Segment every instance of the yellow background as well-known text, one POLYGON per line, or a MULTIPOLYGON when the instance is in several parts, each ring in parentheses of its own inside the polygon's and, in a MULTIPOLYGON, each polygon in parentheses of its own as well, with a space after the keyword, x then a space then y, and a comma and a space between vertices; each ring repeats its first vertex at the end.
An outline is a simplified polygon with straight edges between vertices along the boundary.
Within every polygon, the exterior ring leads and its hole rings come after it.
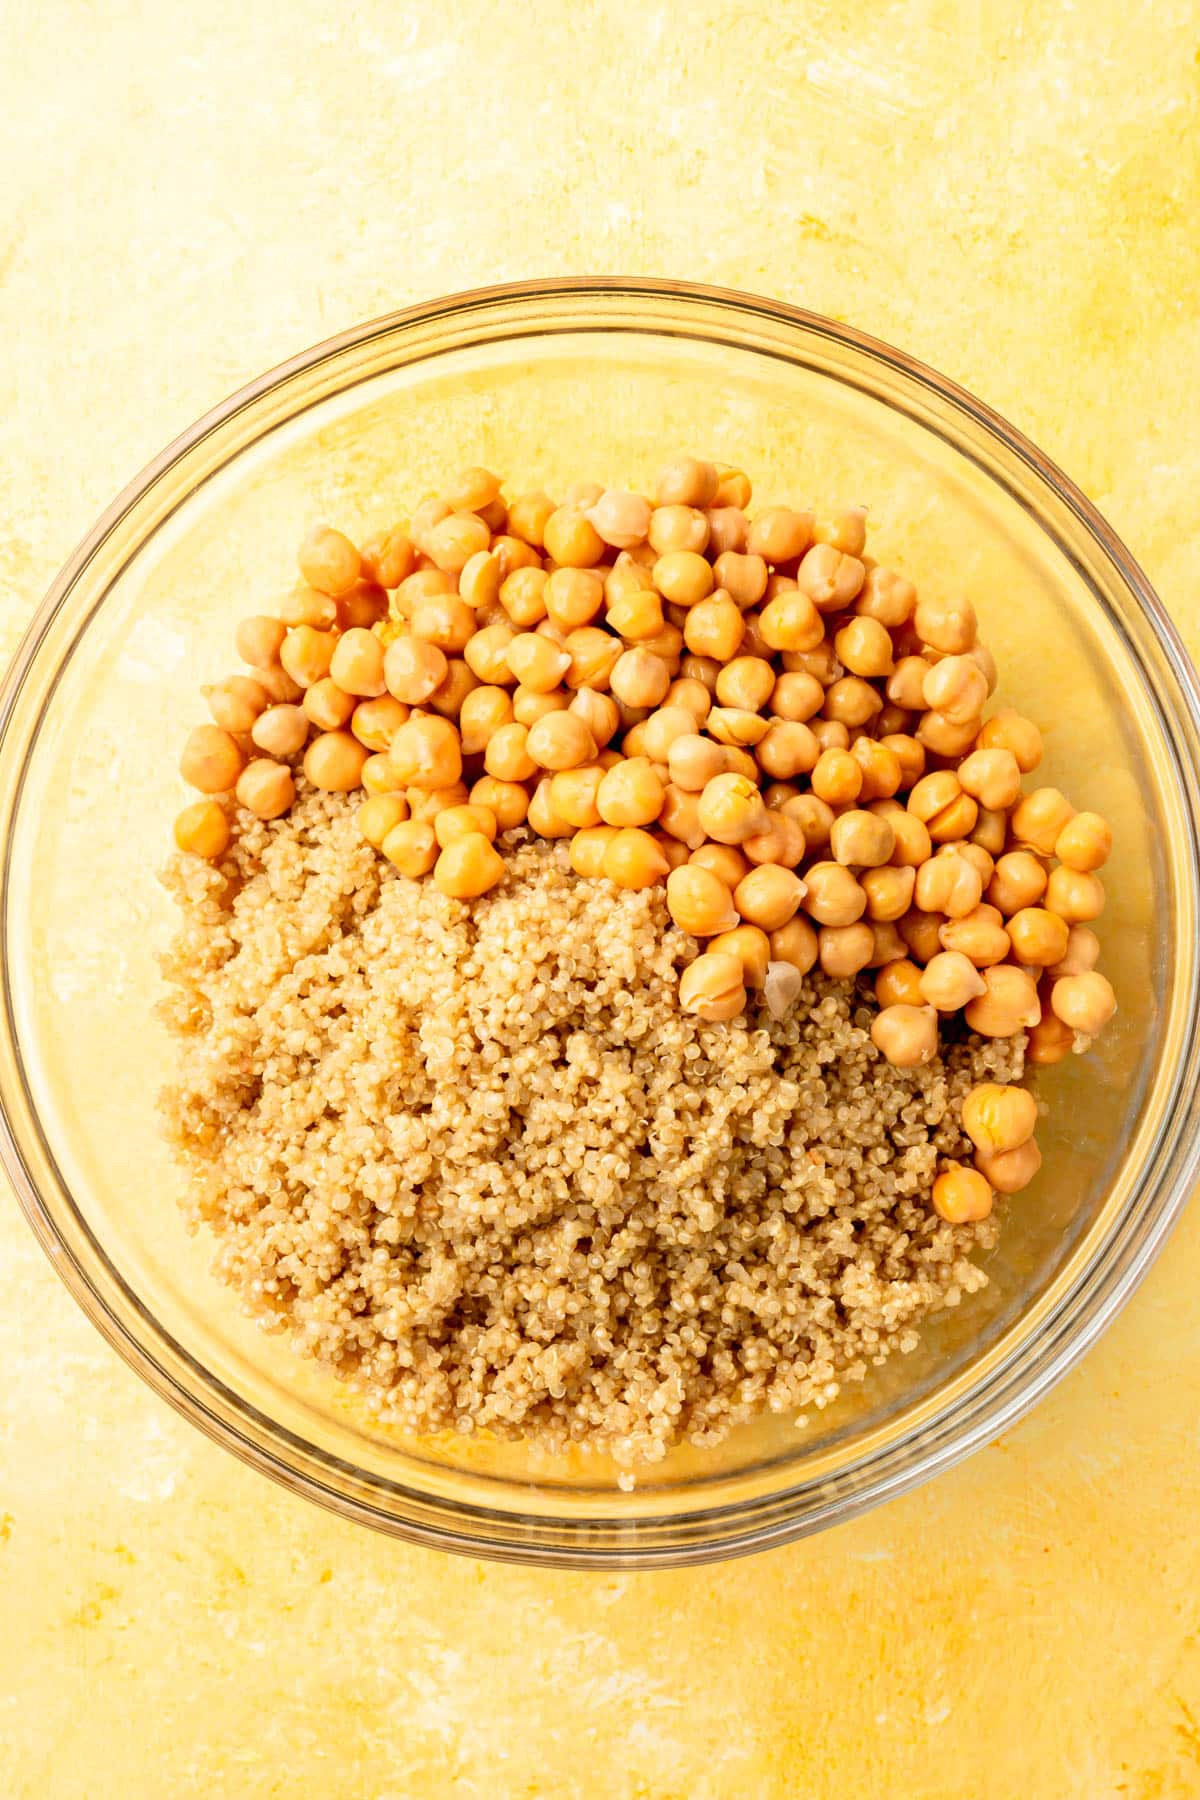
MULTIPOLYGON (((776 294, 875 331, 956 377, 1013 419, 1081 482, 1143 561, 1196 652, 1199 643, 1200 21, 1190 0, 942 3, 550 0, 531 6, 164 0, 17 0, 0 67, 0 653, 8 653, 54 570, 118 486, 197 413, 269 364, 352 321, 440 292, 521 276, 589 272, 687 276, 776 294)), ((0 1788, 4 1800, 383 1799, 452 1795, 597 1800, 1009 1800, 1177 1800, 1200 1793, 1200 1218, 1193 1207, 1143 1290, 1087 1362, 1017 1431, 933 1485, 853 1525, 760 1559, 696 1572, 620 1578, 535 1573, 439 1558, 348 1527, 292 1499, 208 1444, 138 1383, 74 1309, 4 1191, 0 1200, 0 1788)))

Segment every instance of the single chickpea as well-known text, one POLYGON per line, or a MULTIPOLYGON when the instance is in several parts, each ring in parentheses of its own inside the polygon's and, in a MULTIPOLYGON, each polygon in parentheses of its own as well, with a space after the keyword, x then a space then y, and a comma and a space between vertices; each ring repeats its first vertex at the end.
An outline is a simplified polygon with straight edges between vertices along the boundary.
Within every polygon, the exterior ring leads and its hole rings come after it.
POLYGON ((921 656, 909 655, 898 658, 886 685, 887 698, 894 704, 910 711, 924 711, 924 684, 934 665, 921 656))
POLYGON ((976 665, 984 676, 989 697, 995 692, 998 679, 998 671, 994 657, 988 647, 977 641, 967 655, 976 665))
MULTIPOLYGON (((542 582, 541 596, 546 614, 566 633, 591 623, 601 611, 605 602, 605 585, 600 573, 593 569, 564 568, 554 569, 542 582)), ((544 572, 530 570, 520 572, 526 579, 544 572)))
POLYGON ((312 785, 327 791, 349 792, 360 786, 363 766, 369 756, 366 748, 348 731, 335 729, 323 731, 311 741, 305 753, 303 765, 305 775, 312 785))
POLYGON ((768 935, 771 962, 788 964, 802 976, 808 973, 817 963, 819 951, 818 933, 806 918, 798 915, 768 935))
MULTIPOLYGON (((620 719, 617 704, 609 694, 603 694, 588 688, 582 688, 576 692, 570 702, 569 710, 583 720, 598 745, 602 746, 610 742, 618 728, 620 719)), ((684 714, 690 721, 692 715, 684 714)))
POLYGON ((824 634, 824 623, 811 597, 796 588, 776 595, 762 609, 759 627, 763 641, 769 650, 793 653, 806 653, 814 650, 821 644, 824 634))
POLYGON ((507 657, 509 670, 519 684, 535 692, 546 693, 555 688, 567 673, 571 660, 568 652, 558 647, 546 637, 533 632, 517 634, 508 646, 507 657))
POLYGON ((815 768, 821 754, 817 739, 806 724, 776 718, 771 721, 756 746, 755 753, 758 764, 764 773, 784 782, 797 774, 810 772, 815 768))
POLYGON ((422 534, 421 548, 439 569, 457 575, 472 557, 490 546, 491 534, 487 526, 475 513, 468 511, 451 511, 422 534))
POLYGON ((924 1004, 920 987, 921 969, 909 959, 902 957, 882 965, 877 972, 874 985, 876 997, 881 1008, 897 1005, 905 1005, 920 1009, 924 1004))
POLYGON ((822 927, 818 935, 820 964, 824 973, 832 979, 847 979, 856 975, 869 964, 874 951, 874 933, 869 925, 862 921, 839 927, 822 927))
POLYGON ((503 688, 492 685, 481 685, 472 690, 463 700, 460 712, 459 721, 463 753, 469 755, 477 754, 485 750, 490 739, 501 726, 511 723, 514 718, 512 696, 503 688))
POLYGON ((957 918, 950 918, 939 928, 939 939, 944 949, 958 951, 967 956, 976 967, 989 967, 1008 958, 1012 945, 998 909, 982 903, 970 912, 957 918))
POLYGON ((409 812, 405 799, 399 793, 390 792, 371 796, 359 806, 356 817, 363 837, 373 848, 380 850, 387 836, 396 825, 408 820, 409 812))
POLYGON ((941 950, 940 929, 944 921, 942 914, 927 912, 918 907, 913 907, 896 922, 898 931, 907 948, 911 959, 924 966, 941 950))
POLYGON ((914 610, 913 621, 916 633, 921 642, 948 656, 958 656, 968 651, 976 644, 977 624, 974 610, 968 601, 947 601, 919 600, 914 610))
POLYGON ((655 712, 638 728, 642 735, 644 753, 656 762, 668 762, 671 745, 683 738, 695 735, 695 720, 686 708, 666 704, 655 712))
POLYGON ((702 682, 682 676, 672 682, 665 700, 665 705, 682 707, 690 713, 698 726, 703 724, 711 708, 712 696, 709 690, 702 682))
POLYGON ((705 510, 705 516, 709 530, 707 549, 715 558, 727 552, 745 552, 748 529, 748 522, 745 514, 740 508, 732 506, 719 506, 705 510))
POLYGON ((805 554, 812 540, 813 514, 782 507, 773 507, 760 512, 748 527, 747 550, 774 566, 794 562, 805 554))
POLYGON ((1030 1028, 1025 1054, 1027 1063, 1042 1066, 1048 1066, 1064 1060, 1074 1049, 1075 1033, 1052 1012, 1045 1012, 1035 1026, 1030 1028))
POLYGON ((666 884, 668 911, 675 924, 697 938, 710 937, 733 930, 739 922, 730 890, 720 878, 704 867, 689 862, 669 873, 666 884))
POLYGON ((319 630, 327 630, 335 626, 338 620, 338 604, 335 599, 312 588, 301 586, 289 593, 279 604, 279 619, 288 628, 304 626, 319 630))
POLYGON ((287 812, 295 800, 295 786, 291 770, 287 765, 267 758, 258 758, 247 764, 238 779, 235 793, 239 804, 263 820, 275 819, 287 812))
POLYGON ((696 551, 672 551, 658 558, 653 569, 654 583, 660 594, 671 603, 689 608, 706 597, 713 591, 715 584, 713 569, 704 557, 696 551))
POLYGON ((1034 723, 1013 709, 1002 709, 982 725, 977 741, 979 749, 1006 749, 1015 757, 1022 774, 1029 774, 1040 764, 1043 754, 1042 734, 1034 723))
POLYGON ((255 721, 268 705, 270 697, 265 688, 251 677, 234 675, 204 690, 214 723, 233 734, 244 734, 251 731, 255 721))
POLYGON ((411 717, 397 732, 388 752, 405 786, 428 790, 448 787, 460 781, 462 774, 461 741, 456 728, 451 722, 434 715, 411 717))
POLYGON ((225 792, 234 789, 246 760, 235 738, 227 731, 216 725, 201 725, 192 730, 186 741, 180 762, 180 771, 185 782, 206 794, 225 792))
POLYGON ((875 1046, 892 1066, 901 1068, 920 1067, 930 1062, 937 1053, 938 1041, 937 1012, 930 1006, 899 1003, 882 1008, 871 1024, 871 1038, 875 1046))
POLYGON ((512 502, 508 510, 507 527, 509 533, 538 550, 543 548, 545 524, 556 509, 553 500, 540 490, 522 496, 512 502))
POLYGON ((1036 986, 1031 976, 1008 962, 985 968, 980 974, 987 990, 968 1004, 964 1014, 968 1028, 988 1037, 1011 1037, 1037 1022, 1042 1012, 1036 986))
POLYGON ((984 1175, 977 1170, 958 1164, 954 1164, 937 1177, 933 1185, 932 1198, 934 1209, 940 1217, 949 1223, 957 1225, 982 1221, 990 1215, 993 1205, 992 1187, 984 1175))
POLYGON ((915 868, 903 866, 865 867, 858 878, 867 896, 867 914, 874 922, 893 922, 903 917, 912 906, 916 874, 915 868))
POLYGON ((886 628, 876 620, 869 617, 857 616, 849 621, 835 634, 834 645, 838 658, 853 676, 865 678, 878 678, 891 675, 894 668, 892 641, 886 628))
POLYGON ((851 806, 860 796, 863 778, 860 764, 847 750, 832 748, 823 750, 811 771, 810 777, 812 792, 820 799, 834 807, 851 806))
POLYGON ((887 700, 875 720, 875 729, 880 740, 901 734, 908 736, 917 720, 918 715, 887 700))
POLYGON ((968 836, 978 817, 978 804, 964 792, 954 771, 942 770, 922 777, 908 794, 907 809, 925 824, 932 841, 939 844, 968 836))
POLYGON ((295 704, 302 695, 303 689, 286 672, 280 664, 272 668, 255 668, 255 678, 267 693, 270 701, 274 704, 295 704))
POLYGON ((573 836, 575 828, 556 812, 551 791, 552 778, 544 777, 536 783, 530 800, 527 818, 528 826, 543 838, 553 839, 573 836))
POLYGON ((772 862, 752 868, 740 883, 734 893, 734 903, 743 920, 770 932, 783 926, 795 915, 806 893, 806 884, 790 870, 772 862))
POLYGON ((689 653, 681 658, 680 675, 684 678, 705 686, 711 697, 715 690, 716 678, 721 665, 713 658, 697 656, 689 653))
MULTIPOLYGON (((410 708, 389 694, 385 694, 375 699, 361 700, 351 714, 350 727, 354 734, 367 749, 374 752, 386 751, 400 726, 410 717, 410 708)), ((275 751, 270 743, 261 746, 273 754, 289 754, 289 751, 275 751)), ((304 740, 302 736, 293 748, 299 749, 304 740)))
POLYGON ((826 691, 823 707, 824 718, 841 723, 849 730, 863 728, 882 708, 882 702, 875 688, 868 682, 857 676, 848 676, 837 679, 826 691))
POLYGON ((1038 1118, 1037 1103, 1032 1093, 1021 1086, 984 1082, 971 1089, 962 1104, 962 1127, 977 1150, 987 1155, 995 1155, 1019 1148, 1033 1137, 1038 1118))
POLYGON ((916 728, 916 738, 924 749, 934 756, 947 759, 956 759, 968 751, 975 740, 978 727, 978 717, 963 724, 954 724, 938 711, 928 711, 920 719, 916 728))
POLYGON ((482 466, 469 466, 459 471, 445 488, 444 500, 453 509, 463 512, 476 513, 497 499, 502 485, 500 477, 482 466))
POLYGON ((605 773, 596 763, 557 772, 552 778, 549 796, 550 804, 556 815, 577 830, 597 827, 602 821, 596 802, 597 792, 605 773))
POLYGON ((430 872, 438 860, 438 847, 433 825, 427 821, 411 820, 398 821, 389 831, 379 847, 384 855, 405 877, 418 878, 430 872))
POLYGON ((1067 948, 1059 960, 1048 968, 1048 973, 1056 977, 1080 974, 1091 971, 1095 967, 1100 955, 1100 943, 1095 933, 1087 925, 1078 924, 1069 926, 1067 948))
POLYGON ((723 507, 734 507, 743 511, 749 504, 751 496, 751 484, 744 471, 733 466, 717 464, 718 484, 714 504, 723 507))
POLYGON ((715 465, 707 461, 682 456, 664 466, 658 477, 656 489, 656 502, 658 506, 679 505, 702 508, 712 505, 715 501, 720 483, 715 465))
POLYGON ((1090 874, 1105 864, 1111 851, 1112 843, 1112 831, 1107 821, 1099 814, 1085 811, 1076 814, 1063 828, 1055 842, 1054 853, 1067 870, 1090 874))
POLYGON ((255 720, 250 732, 251 738, 256 747, 275 759, 294 755, 303 747, 308 735, 309 721, 301 708, 289 703, 269 707, 255 720))
POLYGON ((618 835, 615 827, 600 825, 577 830, 571 841, 569 849, 569 858, 572 869, 576 874, 586 878, 598 878, 604 873, 603 866, 604 856, 609 843, 618 835))
POLYGON ((395 639, 386 649, 383 666, 386 689, 396 699, 408 705, 423 705, 447 676, 449 664, 440 648, 408 635, 395 639))
POLYGON ((709 519, 703 510, 683 505, 670 505, 656 508, 652 514, 647 534, 648 540, 657 557, 681 551, 703 553, 709 545, 710 535, 709 519))
POLYGON ((508 649, 518 636, 509 622, 496 622, 482 628, 474 634, 464 648, 463 657, 471 671, 482 684, 501 687, 514 685, 516 679, 508 666, 508 649))
POLYGON ((355 697, 343 691, 331 677, 326 677, 314 683, 304 691, 301 703, 302 710, 308 720, 320 731, 337 730, 348 723, 356 707, 355 697))
POLYGON ((740 925, 712 937, 707 946, 708 953, 735 956, 741 965, 744 987, 755 990, 763 988, 770 960, 769 936, 758 927, 749 925, 740 925))
POLYGON ((921 998, 940 1012, 956 1012, 987 991, 985 982, 973 963, 962 952, 942 950, 930 959, 921 977, 921 998))
POLYGON ((723 706, 755 712, 765 706, 774 688, 776 677, 770 663, 756 657, 740 656, 727 663, 717 676, 716 697, 723 706))
MULTIPOLYGON (((899 867, 919 868, 931 858, 933 849, 928 830, 923 822, 903 808, 898 808, 896 812, 886 814, 892 826, 895 840, 892 858, 893 863, 899 867)), ((880 803, 872 802, 872 809, 880 803)))
POLYGON ((978 801, 980 806, 992 811, 1004 811, 1014 806, 1020 796, 1020 769, 1011 751, 1000 749, 975 751, 966 757, 956 772, 964 790, 978 801))
POLYGON ((806 846, 802 830, 791 818, 779 811, 768 808, 767 813, 768 824, 765 830, 744 840, 741 846, 742 852, 753 865, 775 863, 787 868, 795 868, 804 857, 806 846))
POLYGON ((704 830, 699 821, 698 796, 668 783, 665 788, 662 809, 657 822, 661 830, 685 846, 689 852, 699 848, 705 840, 704 830))
POLYGON ((1047 871, 1034 855, 1026 850, 1006 852, 998 858, 987 891, 988 900, 1005 915, 1010 916, 1024 908, 1035 905, 1044 895, 1047 885, 1047 871))
POLYGON ((347 693, 360 698, 377 698, 385 693, 386 687, 384 676, 384 652, 379 640, 371 630, 356 628, 345 631, 338 639, 331 656, 330 673, 334 681, 347 693))
POLYGON ((855 809, 844 812, 835 820, 831 830, 830 843, 834 858, 842 866, 877 869, 888 863, 894 849, 895 835, 889 820, 869 811, 855 809))
POLYGON ((472 899, 480 896, 498 884, 506 874, 504 861, 484 833, 468 832, 455 838, 441 850, 433 870, 433 882, 443 894, 456 899, 472 899))
POLYGON ((725 772, 741 775, 758 786, 759 781, 759 768, 750 750, 742 746, 726 743, 723 747, 725 772))
POLYGON ((484 749, 484 768, 489 775, 506 782, 517 782, 531 779, 537 772, 537 765, 527 749, 528 730, 524 725, 514 722, 498 727, 491 735, 484 749))
POLYGON ((375 584, 366 581, 358 583, 352 590, 337 601, 337 627, 343 633, 353 629, 369 629, 387 619, 389 615, 389 603, 387 593, 375 584))
POLYGON ((606 847, 603 862, 603 874, 618 886, 639 889, 655 885, 670 873, 670 866, 659 843, 650 832, 637 828, 618 828, 606 847))
POLYGON ((979 845, 971 841, 957 841, 941 845, 936 853, 940 856, 958 856, 963 858, 978 871, 982 887, 986 889, 994 872, 994 861, 990 854, 979 845))
POLYGON ((738 956, 723 952, 710 951, 701 954, 684 970, 680 982, 680 1003, 684 1011, 695 1014, 707 1022, 719 1022, 732 1019, 744 1010, 747 1000, 742 962, 738 956))
POLYGON ((650 528, 652 513, 650 502, 640 495, 629 491, 606 490, 588 510, 587 517, 597 534, 605 544, 620 549, 628 549, 645 540, 650 528))
POLYGON ((568 689, 577 690, 585 686, 601 692, 609 688, 613 669, 624 652, 620 639, 597 627, 581 627, 568 634, 563 646, 570 658, 570 665, 564 679, 568 689))
POLYGON ((1007 927, 1015 960, 1040 967, 1047 967, 1057 962, 1066 954, 1069 940, 1069 930, 1064 920, 1044 908, 1032 907, 1021 909, 1010 918, 1007 927))
POLYGON ((1116 999, 1111 983, 1097 971, 1093 970, 1076 975, 1063 977, 1056 980, 1051 991, 1051 1004, 1054 1014, 1074 1031, 1090 1037, 1096 1035, 1109 1022, 1116 1010, 1116 999))
POLYGON ((462 600, 477 614, 499 603, 502 584, 500 558, 493 550, 479 552, 468 560, 459 577, 459 593, 462 600))
POLYGON ((622 651, 612 666, 609 679, 612 691, 617 700, 629 706, 654 708, 661 704, 670 685, 670 674, 666 664, 651 652, 642 647, 622 651))
POLYGON ((665 798, 665 789, 648 759, 638 757, 622 761, 604 775, 597 792, 596 802, 602 821, 619 827, 648 825, 660 816, 665 798))
POLYGON ((1062 865, 1052 870, 1048 879, 1045 897, 1045 907, 1069 925, 1089 922, 1100 916, 1105 904, 1105 893, 1102 882, 1096 875, 1062 865))
POLYGON ((411 819, 435 824, 438 816, 444 810, 468 803, 470 795, 464 782, 458 781, 444 788, 434 789, 412 786, 408 787, 405 793, 411 819))
POLYGON ((493 537, 491 549, 499 561, 501 584, 516 569, 524 567, 541 567, 541 560, 538 551, 519 537, 503 534, 493 537))
POLYGON ((835 815, 831 806, 814 793, 803 794, 785 801, 780 809, 800 827, 809 850, 821 849, 828 845, 835 815))
POLYGON ((824 698, 824 689, 819 681, 807 673, 785 673, 778 676, 770 698, 769 710, 779 718, 790 722, 805 723, 820 712, 824 698))
POLYGON ((849 870, 836 862, 818 861, 806 871, 804 903, 805 911, 821 925, 842 926, 856 923, 865 912, 867 901, 866 891, 849 870))
POLYGON ((301 686, 306 688, 329 674, 333 651, 337 640, 333 633, 300 626, 289 631, 280 651, 281 664, 289 676, 301 686))
POLYGON ((841 505, 823 517, 819 517, 813 525, 813 542, 830 544, 844 553, 859 557, 865 547, 867 508, 860 506, 841 505))
POLYGON ((699 822, 709 838, 724 844, 738 844, 762 831, 767 825, 766 810, 756 783, 743 775, 735 773, 717 774, 707 782, 699 797, 699 822))
POLYGON ((311 587, 323 593, 337 597, 350 590, 361 575, 361 558, 353 543, 340 532, 326 525, 318 525, 303 540, 298 553, 298 563, 302 578, 311 587))
POLYGON ((669 681, 677 675, 682 660, 683 642, 682 633, 674 624, 668 623, 656 634, 639 641, 637 646, 657 656, 666 665, 669 681))
POLYGON ((1003 810, 992 811, 980 806, 975 827, 970 835, 970 841, 984 849, 995 859, 1002 854, 1007 838, 1007 812, 1003 810))
POLYGON ((768 576, 767 564, 760 555, 748 554, 727 550, 718 556, 713 565, 713 574, 717 589, 726 592, 742 612, 755 607, 765 594, 768 576))
POLYGON ((876 621, 889 630, 901 627, 911 618, 917 602, 916 588, 906 578, 891 570, 875 566, 868 569, 862 588, 855 603, 855 609, 859 615, 876 621))
POLYGON ((361 784, 368 795, 373 796, 398 791, 401 785, 395 768, 386 752, 369 754, 363 765, 361 776, 361 784))
POLYGON ((565 710, 557 710, 547 713, 527 728, 526 752, 538 767, 553 771, 574 769, 593 760, 597 754, 598 747, 584 721, 575 714, 565 710))
POLYGON ((610 606, 632 594, 640 592, 657 592, 650 569, 646 568, 634 553, 622 551, 611 568, 594 571, 602 580, 605 603, 610 606))
POLYGON ((174 840, 179 850, 212 861, 218 860, 228 847, 231 835, 228 821, 224 811, 216 800, 206 799, 189 804, 177 816, 174 826, 174 840))
POLYGON ((709 735, 721 745, 744 749, 758 744, 770 731, 770 721, 756 712, 736 707, 712 707, 705 725, 709 735))
POLYGON ((975 662, 965 655, 946 655, 930 668, 923 681, 922 696, 925 707, 939 712, 950 724, 959 726, 970 724, 974 727, 972 738, 979 729, 978 720, 987 696, 987 680, 975 662))
POLYGON ((891 747, 863 734, 851 743, 850 752, 861 768, 863 778, 859 801, 868 802, 892 797, 899 791, 904 779, 903 770, 898 756, 891 747))
MULTIPOLYGON (((512 571, 500 585, 498 596, 499 605, 512 624, 522 630, 532 629, 546 617, 548 612, 547 599, 550 578, 542 568, 522 567, 512 571)), ((474 624, 465 641, 469 642, 474 634, 474 624)))
POLYGON ((659 595, 651 589, 632 590, 609 603, 606 618, 609 628, 629 643, 642 644, 660 637, 666 626, 659 595))
POLYGON ((463 659, 451 658, 448 664, 447 675, 430 697, 428 707, 443 717, 458 722, 465 698, 480 685, 477 679, 463 659))
POLYGON ((478 804, 468 802, 442 810, 434 820, 435 832, 439 846, 444 849, 463 836, 480 833, 490 842, 495 840, 498 828, 496 816, 491 809, 478 804))
POLYGON ((496 817, 499 830, 504 831, 513 829, 524 821, 527 815, 529 798, 527 790, 520 783, 501 780, 486 774, 475 782, 469 793, 469 800, 473 804, 487 807, 496 817))
POLYGON ((235 648, 242 661, 254 668, 272 668, 277 664, 281 648, 287 634, 286 626, 281 619, 263 615, 256 615, 240 620, 235 632, 235 648))
POLYGON ((591 567, 602 560, 605 545, 582 507, 568 504, 557 508, 544 523, 543 536, 545 552, 556 564, 580 568, 591 567))
POLYGON ((945 857, 935 856, 916 871, 915 896, 917 908, 928 913, 940 913, 955 918, 966 916, 980 904, 983 892, 983 883, 978 869, 963 856, 956 854, 945 857))
POLYGON ((860 592, 865 578, 865 565, 856 557, 843 554, 827 543, 813 545, 804 556, 798 567, 796 577, 800 591, 806 594, 820 612, 838 612, 849 606, 860 592))
POLYGON ((975 1159, 978 1170, 997 1192, 1013 1194, 1028 1186, 1041 1167, 1042 1156, 1035 1139, 1031 1139, 1014 1149, 994 1154, 977 1152, 975 1159))

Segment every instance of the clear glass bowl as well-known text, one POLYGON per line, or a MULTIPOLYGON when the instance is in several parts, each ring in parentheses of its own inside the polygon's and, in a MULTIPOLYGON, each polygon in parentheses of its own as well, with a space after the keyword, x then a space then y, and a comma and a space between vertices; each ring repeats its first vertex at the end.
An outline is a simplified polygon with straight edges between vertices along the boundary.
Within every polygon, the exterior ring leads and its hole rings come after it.
POLYGON ((1176 635, 1138 567, 1084 497, 1020 435, 963 391, 893 350, 828 321, 752 297, 650 282, 545 282, 458 296, 362 326, 295 359, 237 394, 172 444, 105 514, 53 585, 9 673, 0 708, 3 1000, 0 1047, 3 1158, 36 1233, 81 1305, 125 1358, 201 1429, 295 1491, 372 1526, 470 1554, 576 1566, 686 1563, 768 1546, 845 1518, 937 1471, 995 1435, 1044 1393, 1096 1337, 1144 1273, 1197 1176, 1199 689, 1176 635), (173 1200, 179 1179, 157 1134, 153 1101, 171 1050, 151 1011, 173 910, 155 879, 183 793, 174 771, 184 726, 201 718, 200 683, 229 672, 233 623, 289 583, 294 544, 322 516, 365 536, 467 460, 551 489, 583 474, 638 484, 681 445, 746 467, 760 502, 802 494, 869 501, 874 555, 907 569, 924 589, 969 591, 1002 670, 1002 694, 1047 726, 1046 778, 1112 817, 1117 835, 1103 933, 1121 1012, 1096 1048, 1039 1078, 1052 1106, 1038 1183, 1010 1204, 987 1290, 933 1324, 914 1355, 894 1360, 801 1429, 792 1418, 766 1418, 710 1452, 681 1449, 624 1495, 602 1459, 557 1461, 516 1446, 452 1439, 405 1441, 378 1427, 355 1399, 244 1318, 208 1270, 211 1244, 188 1236, 173 1200))

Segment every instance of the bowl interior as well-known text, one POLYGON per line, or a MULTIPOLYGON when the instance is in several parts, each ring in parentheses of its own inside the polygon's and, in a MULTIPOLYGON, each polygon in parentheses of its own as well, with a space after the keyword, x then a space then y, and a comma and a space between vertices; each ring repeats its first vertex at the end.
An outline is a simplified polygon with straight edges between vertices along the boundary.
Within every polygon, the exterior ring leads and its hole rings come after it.
POLYGON ((1049 1316, 1112 1224, 1159 1125, 1176 1025, 1170 1022, 1181 919, 1170 848, 1181 816, 1144 674, 1084 570, 1022 497, 857 359, 837 363, 650 325, 638 329, 512 330, 489 341, 421 343, 402 328, 377 344, 371 364, 345 362, 247 406, 144 497, 83 574, 34 674, 38 714, 10 845, 5 947, 11 1009, 46 1214, 154 1360, 214 1418, 256 1437, 282 1463, 398 1517, 413 1493, 532 1520, 623 1520, 706 1511, 735 1499, 839 1477, 880 1444, 897 1442, 1049 1316), (362 536, 392 522, 459 465, 478 461, 503 471, 509 493, 589 477, 618 484, 647 484, 664 455, 684 445, 746 468, 759 504, 797 495, 870 505, 870 551, 934 593, 968 592, 1000 667, 1000 697, 1035 717, 1046 731, 1045 779, 1112 818, 1116 841, 1102 936, 1121 1011, 1099 1045, 1038 1078, 1050 1112, 1040 1134, 1046 1162, 1034 1186, 1007 1205, 987 1289, 931 1324, 918 1351, 872 1372, 823 1415, 764 1419, 714 1451, 680 1450, 622 1496, 602 1458, 549 1459, 513 1445, 404 1440, 373 1422, 356 1400, 247 1320, 208 1271, 211 1244, 186 1232, 175 1204, 180 1179, 157 1133, 154 1100, 172 1051, 151 1010, 161 990, 156 958, 173 929, 173 908, 155 880, 184 791, 175 770, 184 730, 205 716, 199 685, 233 671, 232 628, 247 611, 266 610, 294 581, 294 545, 319 518, 362 536))

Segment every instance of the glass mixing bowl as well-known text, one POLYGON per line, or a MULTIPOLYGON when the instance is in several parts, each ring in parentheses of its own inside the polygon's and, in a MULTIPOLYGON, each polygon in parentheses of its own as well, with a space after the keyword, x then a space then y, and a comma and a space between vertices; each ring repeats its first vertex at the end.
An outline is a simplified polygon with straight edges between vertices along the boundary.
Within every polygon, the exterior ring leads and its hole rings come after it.
POLYGON ((37 1235, 81 1305, 124 1357, 193 1422, 258 1468, 349 1517, 434 1546, 505 1558, 577 1566, 685 1563, 765 1547, 846 1518, 944 1467, 1009 1426, 1082 1354, 1144 1274, 1197 1176, 1199 697, 1196 676, 1145 577, 1087 500, 1022 437, 969 395, 892 349, 818 317, 752 297, 650 282, 545 282, 458 296, 369 323, 308 352, 235 394, 166 450, 107 511, 52 587, 6 679, 0 712, 3 994, 0 1152, 37 1235), (234 621, 290 584, 294 545, 317 518, 365 537, 466 461, 496 466, 511 484, 559 486, 583 475, 637 485, 680 446, 746 467, 760 503, 800 494, 870 502, 873 552, 931 591, 968 591, 1001 668, 1002 695, 1046 726, 1046 778, 1112 819, 1117 837, 1102 936, 1121 1011, 1096 1048, 1038 1076, 1050 1106, 1040 1178, 1009 1204, 986 1290, 930 1325, 916 1354, 894 1359, 821 1415, 763 1419, 712 1451, 681 1449, 622 1494, 608 1463, 456 1438, 406 1441, 377 1425, 355 1399, 246 1319, 208 1270, 211 1244, 188 1235, 174 1201, 179 1178, 157 1134, 153 1099, 172 1052, 152 1013, 173 908, 155 880, 183 794, 175 769, 185 726, 202 718, 199 684, 229 672, 234 621))

